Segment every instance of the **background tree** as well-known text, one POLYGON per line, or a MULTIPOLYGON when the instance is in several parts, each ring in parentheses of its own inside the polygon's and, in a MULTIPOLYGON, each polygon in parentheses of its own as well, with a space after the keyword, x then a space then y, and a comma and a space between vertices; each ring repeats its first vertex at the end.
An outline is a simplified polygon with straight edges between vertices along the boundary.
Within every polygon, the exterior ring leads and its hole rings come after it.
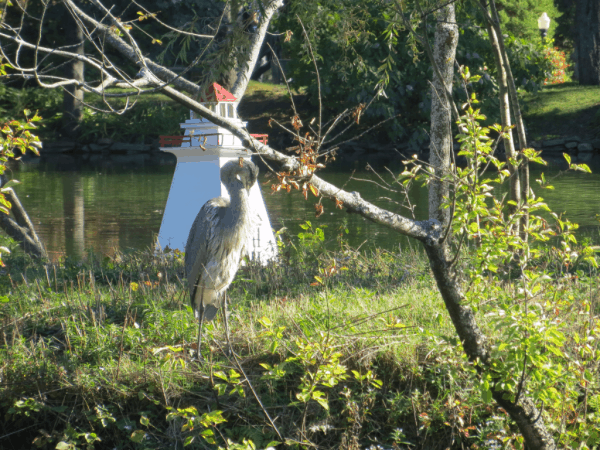
POLYGON ((592 0, 577 0, 576 15, 575 19, 577 32, 576 48, 577 52, 577 66, 579 83, 582 85, 600 85, 600 5, 598 1, 592 0))
MULTIPOLYGON (((335 115, 357 103, 368 102, 381 81, 386 80, 385 94, 375 99, 361 120, 371 125, 395 115, 399 115, 373 134, 382 143, 396 142, 409 145, 406 154, 416 152, 428 141, 432 98, 429 82, 433 73, 428 59, 422 47, 414 47, 414 39, 398 13, 379 0, 370 0, 360 3, 344 0, 324 0, 317 2, 305 2, 292 0, 286 4, 286 13, 275 17, 278 29, 293 31, 295 37, 303 33, 296 17, 300 17, 304 23, 312 23, 308 30, 312 47, 321 68, 320 84, 321 96, 329 114, 335 115)), ((457 21, 460 25, 456 60, 459 64, 469 66, 472 74, 483 76, 472 87, 487 114, 486 125, 501 121, 498 99, 499 74, 495 56, 480 7, 475 2, 461 2, 456 7, 457 21)), ((517 87, 531 91, 539 90, 552 71, 550 62, 545 58, 537 26, 538 5, 533 3, 517 17, 504 15, 511 23, 517 34, 509 33, 505 41, 505 47, 517 87), (527 30, 529 34, 521 34, 521 30, 527 30)), ((285 47, 286 54, 291 58, 287 75, 296 89, 307 89, 310 100, 316 109, 318 88, 311 62, 307 41, 293 38, 285 47)), ((458 104, 466 101, 459 77, 453 77, 453 95, 458 104)), ((432 41, 435 28, 431 26, 425 32, 432 41)), ((501 17, 501 25, 505 35, 504 21, 501 17)))
MULTIPOLYGON (((63 96, 63 124, 62 133, 67 137, 74 139, 78 136, 81 122, 83 118, 83 112, 84 91, 80 88, 78 84, 73 84, 66 87, 63 96)), ((64 17, 65 32, 67 43, 67 47, 74 53, 78 55, 84 55, 84 47, 85 37, 83 33, 83 29, 79 27, 73 17, 67 12, 64 17)), ((85 67, 83 62, 74 58, 66 62, 65 69, 65 78, 75 80, 81 83, 84 83, 84 71, 85 67)))

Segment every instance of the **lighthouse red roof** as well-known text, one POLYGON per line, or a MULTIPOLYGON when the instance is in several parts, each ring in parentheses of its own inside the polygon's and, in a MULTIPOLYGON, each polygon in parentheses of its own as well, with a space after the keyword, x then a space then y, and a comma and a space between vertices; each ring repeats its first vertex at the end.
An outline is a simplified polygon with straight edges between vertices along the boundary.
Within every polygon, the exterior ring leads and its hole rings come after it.
POLYGON ((213 82, 214 83, 210 84, 205 93, 205 94, 200 97, 200 102, 233 102, 237 100, 233 95, 217 83, 213 82))

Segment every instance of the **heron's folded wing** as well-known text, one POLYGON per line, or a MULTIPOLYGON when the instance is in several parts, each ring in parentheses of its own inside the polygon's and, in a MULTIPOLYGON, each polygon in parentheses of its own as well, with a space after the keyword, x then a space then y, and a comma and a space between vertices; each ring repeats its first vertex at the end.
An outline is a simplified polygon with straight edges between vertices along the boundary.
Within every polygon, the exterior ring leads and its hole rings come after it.
POLYGON ((210 259, 209 250, 210 242, 215 236, 215 230, 219 228, 222 214, 220 214, 220 210, 227 206, 227 200, 223 198, 219 197, 210 200, 204 204, 194 221, 189 234, 185 249, 185 270, 191 297, 193 300, 196 287, 202 274, 201 271, 207 264, 210 259))

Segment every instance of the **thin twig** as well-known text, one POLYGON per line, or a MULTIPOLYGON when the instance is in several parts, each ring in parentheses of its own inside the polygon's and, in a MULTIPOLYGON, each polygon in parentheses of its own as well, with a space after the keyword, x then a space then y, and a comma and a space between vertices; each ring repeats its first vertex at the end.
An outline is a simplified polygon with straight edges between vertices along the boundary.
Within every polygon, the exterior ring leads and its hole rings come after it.
POLYGON ((319 109, 319 117, 318 130, 317 143, 321 144, 322 118, 322 104, 321 85, 320 76, 317 63, 315 58, 310 40, 303 23, 299 16, 297 14, 297 18, 303 30, 311 57, 315 68, 317 80, 318 93, 319 109))

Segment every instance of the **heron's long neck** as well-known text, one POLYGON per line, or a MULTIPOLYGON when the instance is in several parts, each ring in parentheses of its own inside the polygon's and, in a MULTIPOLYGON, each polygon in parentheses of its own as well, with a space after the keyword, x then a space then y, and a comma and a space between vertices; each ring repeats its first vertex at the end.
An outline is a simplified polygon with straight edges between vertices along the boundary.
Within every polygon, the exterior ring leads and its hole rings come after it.
MULTIPOLYGON (((229 189, 230 199, 230 208, 235 219, 240 218, 246 218, 249 214, 249 207, 248 192, 243 188, 232 187, 229 189)), ((234 223, 238 223, 238 220, 234 220, 234 223)))

